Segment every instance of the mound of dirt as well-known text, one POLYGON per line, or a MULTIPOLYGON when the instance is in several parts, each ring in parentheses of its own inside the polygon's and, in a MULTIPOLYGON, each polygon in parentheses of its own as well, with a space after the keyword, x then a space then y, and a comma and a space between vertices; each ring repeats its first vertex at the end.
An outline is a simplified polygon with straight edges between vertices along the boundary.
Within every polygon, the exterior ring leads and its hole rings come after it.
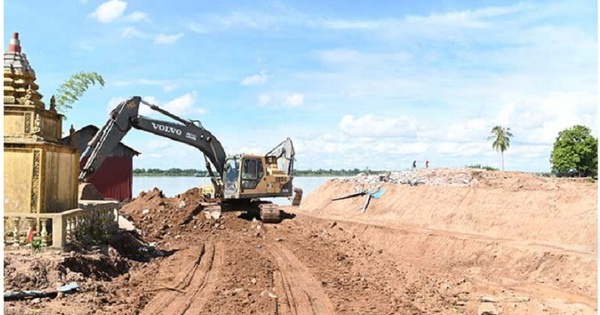
POLYGON ((161 190, 156 188, 147 192, 142 192, 131 202, 125 205, 121 209, 121 214, 132 222, 138 229, 142 230, 143 238, 151 242, 155 242, 163 239, 168 236, 174 237, 189 232, 190 228, 195 229, 203 227, 207 217, 199 215, 203 208, 202 204, 205 200, 198 188, 193 188, 181 194, 171 197, 166 197, 161 190))
POLYGON ((33 253, 24 251, 14 252, 6 252, 4 258, 4 284, 5 290, 37 290, 52 289, 69 282, 84 282, 110 280, 127 272, 131 265, 118 254, 114 248, 106 246, 95 252, 89 252, 85 253, 77 252, 61 253, 57 255, 56 252, 33 253))
MULTIPOLYGON (((461 187, 453 185, 416 185, 390 184, 383 181, 369 181, 362 177, 347 179, 332 179, 320 187, 305 199, 298 210, 306 213, 334 219, 353 220, 390 226, 403 226, 408 225, 422 228, 480 235, 503 239, 523 240, 557 245, 586 250, 597 250, 597 183, 580 182, 536 176, 524 173, 472 171, 469 176, 464 175, 472 185, 461 187), (386 190, 379 200, 372 198, 366 212, 362 213, 359 209, 365 204, 365 196, 332 201, 333 198, 365 190, 375 191, 380 188, 386 190)), ((457 171, 437 169, 423 172, 423 176, 427 175, 428 181, 439 183, 456 175, 457 171), (433 175, 438 176, 443 180, 434 180, 433 175)))

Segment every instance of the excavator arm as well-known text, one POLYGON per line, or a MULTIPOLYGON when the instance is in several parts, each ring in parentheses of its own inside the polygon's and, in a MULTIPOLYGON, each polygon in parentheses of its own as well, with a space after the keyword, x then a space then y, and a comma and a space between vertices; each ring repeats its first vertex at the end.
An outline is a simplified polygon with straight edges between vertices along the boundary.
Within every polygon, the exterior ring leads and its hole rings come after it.
POLYGON ((295 151, 292 142, 290 138, 286 138, 286 139, 266 154, 266 156, 273 156, 277 159, 282 159, 282 165, 281 169, 285 172, 285 174, 289 176, 293 176, 293 164, 295 160, 295 151))
POLYGON ((88 147, 80 159, 89 157, 79 176, 80 181, 87 181, 102 164, 106 158, 118 144, 131 128, 135 128, 193 146, 201 151, 205 155, 207 168, 216 189, 221 190, 215 178, 222 177, 225 164, 226 156, 224 149, 214 135, 202 127, 197 121, 185 120, 155 105, 150 104, 142 100, 141 97, 136 96, 119 104, 111 113, 109 119, 102 129, 98 131, 92 140, 88 143, 88 147), (179 122, 177 123, 151 119, 138 114, 141 103, 179 122), (210 163, 215 167, 218 176, 213 175, 210 163))

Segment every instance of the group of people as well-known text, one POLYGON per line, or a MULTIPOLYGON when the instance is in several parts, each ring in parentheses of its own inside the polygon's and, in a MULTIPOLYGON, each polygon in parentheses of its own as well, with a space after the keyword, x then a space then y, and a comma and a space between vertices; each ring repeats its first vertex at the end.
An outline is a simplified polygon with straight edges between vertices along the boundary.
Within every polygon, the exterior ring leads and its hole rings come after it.
MULTIPOLYGON (((416 160, 414 161, 413 162, 412 168, 414 171, 417 167, 416 164, 416 160)), ((429 161, 427 159, 425 162, 425 168, 428 168, 429 161)))

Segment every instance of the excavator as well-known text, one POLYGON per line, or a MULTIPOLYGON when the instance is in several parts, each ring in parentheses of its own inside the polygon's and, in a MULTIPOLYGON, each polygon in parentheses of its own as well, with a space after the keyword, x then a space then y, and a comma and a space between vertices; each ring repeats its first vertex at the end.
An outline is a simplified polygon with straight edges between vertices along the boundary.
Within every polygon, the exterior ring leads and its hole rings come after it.
POLYGON ((265 155, 245 154, 227 155, 218 139, 197 120, 188 120, 177 116, 155 105, 148 103, 138 96, 134 96, 118 105, 110 114, 108 121, 91 139, 81 159, 88 158, 79 175, 79 182, 89 186, 90 179, 121 140, 132 128, 144 131, 195 147, 203 153, 206 167, 213 187, 202 187, 203 194, 209 194, 224 209, 232 209, 222 205, 246 205, 240 208, 258 214, 264 223, 275 223, 281 221, 281 212, 278 206, 269 202, 262 201, 258 198, 286 197, 292 199, 292 205, 300 205, 302 190, 292 185, 293 175, 293 166, 295 153, 292 141, 289 137, 265 155), (174 122, 151 119, 139 114, 140 105, 148 106, 153 110, 174 120, 174 122))

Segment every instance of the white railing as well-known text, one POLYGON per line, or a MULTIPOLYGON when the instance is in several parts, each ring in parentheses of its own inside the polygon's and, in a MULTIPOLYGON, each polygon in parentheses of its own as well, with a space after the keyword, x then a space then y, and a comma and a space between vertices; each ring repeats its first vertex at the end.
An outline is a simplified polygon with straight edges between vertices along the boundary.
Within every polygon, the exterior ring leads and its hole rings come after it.
POLYGON ((29 232, 32 228, 35 236, 41 239, 42 246, 57 248, 63 248, 70 243, 76 241, 82 243, 95 243, 104 241, 118 229, 118 203, 111 201, 80 201, 79 208, 56 213, 27 214, 23 213, 4 213, 4 241, 5 249, 18 248, 25 243, 29 232))

